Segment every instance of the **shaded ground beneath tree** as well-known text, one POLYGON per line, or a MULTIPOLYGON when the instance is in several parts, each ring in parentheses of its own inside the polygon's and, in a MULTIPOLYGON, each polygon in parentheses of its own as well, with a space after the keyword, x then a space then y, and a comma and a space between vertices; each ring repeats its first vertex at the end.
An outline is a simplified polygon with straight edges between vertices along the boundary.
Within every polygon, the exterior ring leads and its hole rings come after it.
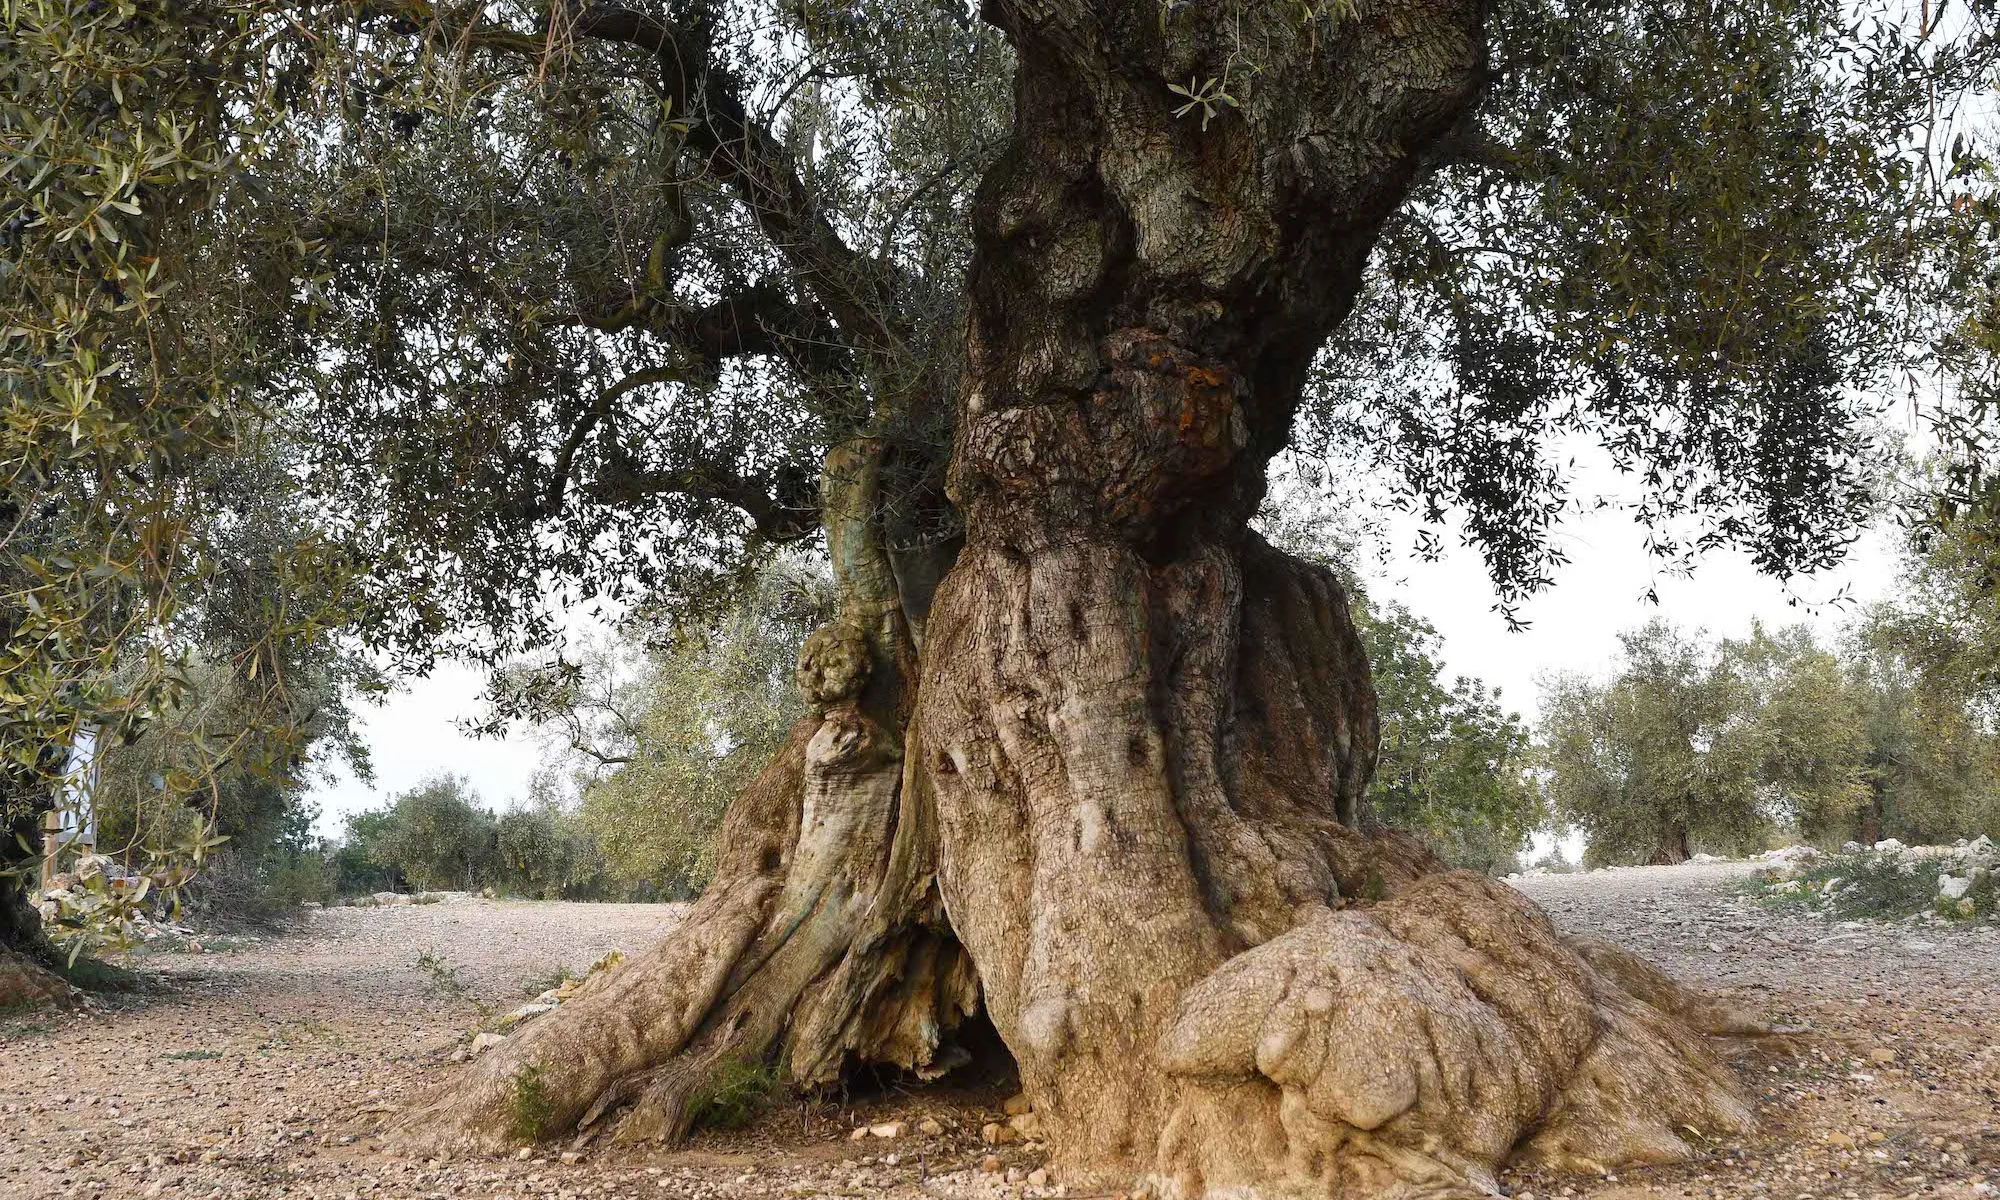
MULTIPOLYGON (((553 1147, 527 1158, 423 1163, 373 1150, 372 1131, 447 1067, 447 1058, 482 1012, 515 1007, 561 967, 579 970, 610 948, 636 949, 673 927, 681 907, 468 901, 432 905, 322 911, 301 935, 145 954, 137 965, 161 980, 147 995, 111 998, 82 1013, 0 1017, 0 1198, 82 1196, 419 1198, 503 1196, 702 1197, 1055 1194, 1021 1179, 1039 1163, 1033 1144, 999 1147, 1001 1173, 981 1171, 980 1125, 998 1118, 1009 1083, 992 1076, 942 1088, 879 1080, 840 1099, 773 1107, 746 1130, 705 1132, 686 1150, 586 1146, 571 1164, 553 1147), (901 1119, 911 1127, 902 1138, 849 1140, 854 1129, 901 1119), (463 992, 416 964, 426 954, 454 968, 463 992), (916 1129, 927 1116, 945 1127, 935 1135, 916 1129)), ((1745 864, 1705 864, 1519 880, 1566 931, 1598 934, 1642 952, 1684 980, 1725 992, 1796 1032, 1738 1047, 1738 1063, 1757 1095, 1762 1132, 1739 1144, 1717 1144, 1700 1163, 1599 1177, 1508 1176, 1503 1182, 1518 1197, 1717 1197, 1774 1200, 2000 1196, 2000 928, 1944 929, 1872 922, 1850 927, 1756 906, 1727 890, 1745 864)))

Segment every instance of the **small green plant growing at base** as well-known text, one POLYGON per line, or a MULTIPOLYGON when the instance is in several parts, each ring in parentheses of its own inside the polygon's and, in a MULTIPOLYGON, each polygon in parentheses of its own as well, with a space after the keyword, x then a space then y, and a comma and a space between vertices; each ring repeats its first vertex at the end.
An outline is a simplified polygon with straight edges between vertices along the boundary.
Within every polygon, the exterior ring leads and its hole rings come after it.
POLYGON ((540 1142, 554 1119, 554 1107, 541 1080, 542 1067, 531 1064, 523 1068, 512 1077, 509 1102, 510 1132, 519 1141, 529 1143, 540 1142))
POLYGON ((691 1096, 689 1102, 690 1126, 726 1129, 740 1128, 750 1123, 769 1103, 778 1085, 777 1072, 772 1065, 757 1057, 733 1056, 718 1063, 707 1079, 691 1096))
POLYGON ((434 950, 427 950, 418 956, 414 966, 428 977, 432 985, 439 993, 458 998, 465 998, 470 988, 460 977, 457 968, 450 966, 445 958, 434 950))

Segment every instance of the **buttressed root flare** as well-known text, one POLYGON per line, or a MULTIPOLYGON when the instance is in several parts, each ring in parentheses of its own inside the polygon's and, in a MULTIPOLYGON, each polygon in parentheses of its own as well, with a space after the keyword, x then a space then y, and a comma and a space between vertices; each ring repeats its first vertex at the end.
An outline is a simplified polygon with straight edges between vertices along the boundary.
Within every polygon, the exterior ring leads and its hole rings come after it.
POLYGON ((1158 1183, 1167 1195, 1375 1195, 1384 1190, 1492 1192, 1497 1170, 1510 1159, 1593 1173, 1626 1164, 1672 1161, 1691 1155, 1690 1137, 1743 1132, 1754 1122, 1730 1072, 1711 1054, 1705 1035, 1758 1032, 1763 1027, 1685 988, 1628 953, 1601 941, 1561 938, 1533 902, 1501 883, 1463 871, 1428 875, 1372 908, 1303 910, 1295 928, 1226 962, 1184 995, 1161 1044, 1160 1067, 1186 1084, 1162 1141, 1158 1183))

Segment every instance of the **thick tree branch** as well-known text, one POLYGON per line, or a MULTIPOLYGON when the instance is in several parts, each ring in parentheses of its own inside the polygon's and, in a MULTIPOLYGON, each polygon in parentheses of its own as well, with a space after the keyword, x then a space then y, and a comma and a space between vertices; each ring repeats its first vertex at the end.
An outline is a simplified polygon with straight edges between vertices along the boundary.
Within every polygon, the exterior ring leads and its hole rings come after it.
MULTIPOLYGON (((796 541, 819 530, 819 512, 811 486, 801 486, 782 471, 771 476, 749 475, 713 463, 696 464, 674 469, 639 469, 619 455, 583 487, 594 502, 610 505, 629 504, 655 495, 672 494, 731 505, 749 517, 759 536, 774 542, 796 541)), ((519 515, 530 522, 549 518, 560 512, 573 482, 576 460, 583 446, 611 413, 616 397, 646 384, 671 381, 679 376, 669 368, 635 372, 609 389, 578 417, 559 450, 548 482, 541 495, 521 507, 519 515)))
POLYGON ((642 386, 679 381, 685 374, 680 368, 657 367, 631 373, 603 392, 579 417, 558 449, 550 480, 541 497, 524 507, 522 514, 529 521, 542 520, 561 511, 574 468, 576 456, 591 435, 601 424, 618 398, 642 386))
POLYGON ((728 504, 749 516, 759 536, 774 542, 794 541, 816 534, 820 528, 820 515, 811 474, 800 471, 796 480, 782 470, 771 475, 745 474, 718 464, 704 463, 669 469, 637 469, 626 463, 604 472, 586 486, 594 501, 606 504, 629 503, 652 495, 671 494, 728 504))
POLYGON ((711 371, 730 358, 766 354, 787 359, 808 377, 852 374, 853 365, 836 329, 819 310, 797 303, 779 287, 760 281, 701 308, 690 309, 668 304, 649 296, 629 294, 600 305, 584 306, 564 319, 606 333, 636 328, 692 354, 711 371))
POLYGON ((607 4, 589 4, 576 14, 569 28, 575 36, 631 45, 653 54, 660 67, 662 84, 676 113, 692 117, 688 145, 708 156, 710 167, 750 210, 764 235, 794 264, 820 304, 860 350, 873 354, 898 354, 908 338, 895 314, 895 280, 888 266, 849 247, 822 214, 791 155, 770 131, 752 118, 742 98, 740 82, 709 55, 708 30, 675 25, 657 16, 607 4))

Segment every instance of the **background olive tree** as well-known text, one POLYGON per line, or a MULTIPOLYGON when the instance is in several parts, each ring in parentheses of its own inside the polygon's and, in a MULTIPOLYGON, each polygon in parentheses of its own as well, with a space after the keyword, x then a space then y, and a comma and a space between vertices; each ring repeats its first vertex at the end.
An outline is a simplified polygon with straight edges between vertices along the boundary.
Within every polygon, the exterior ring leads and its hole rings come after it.
POLYGON ((1833 849, 1851 840, 1931 843, 2000 833, 2000 730, 1994 725, 1990 690, 1975 684, 1968 651, 1904 595, 1861 612, 1834 645, 1822 647, 1804 625, 1717 641, 1657 621, 1623 636, 1625 655, 1605 680, 1563 675, 1547 681, 1540 732, 1544 784, 1554 819, 1584 834, 1592 864, 1677 861, 1697 851, 1740 855, 1786 839, 1833 849))

